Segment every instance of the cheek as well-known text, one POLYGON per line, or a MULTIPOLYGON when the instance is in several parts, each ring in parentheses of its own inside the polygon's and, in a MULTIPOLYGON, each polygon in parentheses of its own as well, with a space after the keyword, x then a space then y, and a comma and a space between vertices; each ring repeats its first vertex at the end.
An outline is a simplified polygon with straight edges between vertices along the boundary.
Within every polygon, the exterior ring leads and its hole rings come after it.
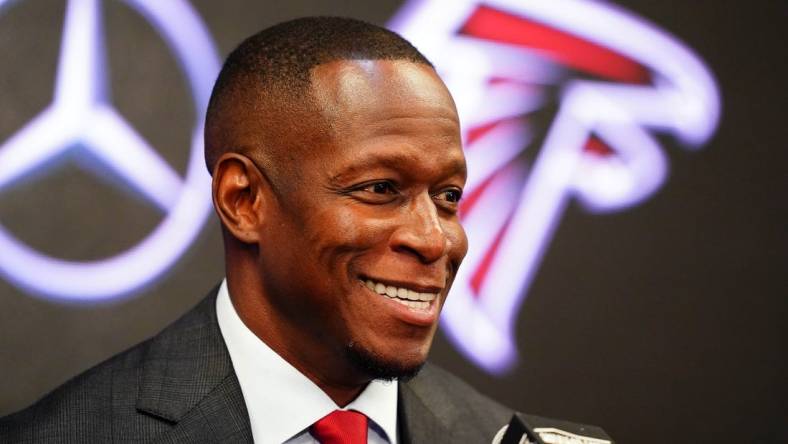
POLYGON ((308 243, 314 248, 313 252, 321 263, 336 266, 345 261, 351 260, 354 254, 378 248, 386 245, 387 233, 391 230, 389 222, 372 217, 362 208, 337 206, 316 210, 307 221, 303 235, 308 243))

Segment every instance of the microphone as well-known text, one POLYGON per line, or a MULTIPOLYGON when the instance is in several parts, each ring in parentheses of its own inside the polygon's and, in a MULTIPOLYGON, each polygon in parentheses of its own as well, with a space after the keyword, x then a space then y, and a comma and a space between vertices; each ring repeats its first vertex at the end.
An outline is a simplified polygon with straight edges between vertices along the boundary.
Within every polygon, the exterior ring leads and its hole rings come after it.
POLYGON ((508 425, 504 426, 493 438, 492 444, 613 444, 612 440, 600 427, 574 423, 531 415, 526 415, 518 412, 513 415, 508 425))

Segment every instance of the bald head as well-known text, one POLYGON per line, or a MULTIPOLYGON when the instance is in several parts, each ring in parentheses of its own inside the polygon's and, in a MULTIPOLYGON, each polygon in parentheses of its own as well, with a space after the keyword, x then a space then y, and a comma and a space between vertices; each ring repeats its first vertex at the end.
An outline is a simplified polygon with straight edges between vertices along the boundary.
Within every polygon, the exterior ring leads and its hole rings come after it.
POLYGON ((229 55, 215 84, 207 112, 205 130, 205 157, 208 170, 212 173, 219 158, 226 152, 236 152, 246 155, 262 166, 274 185, 281 185, 285 178, 298 180, 297 161, 303 150, 322 145, 328 135, 330 125, 316 100, 312 90, 311 73, 316 66, 339 60, 402 60, 432 67, 431 63, 408 42, 398 35, 383 28, 353 19, 330 17, 310 17, 285 22, 266 29, 247 39, 229 55))

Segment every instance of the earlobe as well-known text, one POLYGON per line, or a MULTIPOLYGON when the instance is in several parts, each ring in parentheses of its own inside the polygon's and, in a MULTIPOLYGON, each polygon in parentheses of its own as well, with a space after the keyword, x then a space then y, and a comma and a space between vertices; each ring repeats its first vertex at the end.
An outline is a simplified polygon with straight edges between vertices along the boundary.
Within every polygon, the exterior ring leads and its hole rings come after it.
POLYGON ((264 219, 263 210, 265 198, 262 191, 263 179, 259 171, 253 162, 244 155, 236 153, 225 153, 216 162, 213 173, 212 193, 215 210, 226 230, 242 243, 257 243, 264 219))

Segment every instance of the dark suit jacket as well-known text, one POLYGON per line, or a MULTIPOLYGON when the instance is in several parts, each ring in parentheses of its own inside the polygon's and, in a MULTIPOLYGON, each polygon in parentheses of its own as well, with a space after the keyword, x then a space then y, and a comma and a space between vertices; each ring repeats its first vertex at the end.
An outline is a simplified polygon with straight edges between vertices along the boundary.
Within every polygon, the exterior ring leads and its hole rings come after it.
MULTIPOLYGON (((240 387, 217 323, 214 292, 173 324, 154 337, 76 377, 27 409, 0 420, 0 443, 133 442, 212 442, 231 443, 252 441, 249 419, 240 387)), ((483 396, 450 374, 428 364, 416 378, 400 385, 398 413, 401 443, 489 443, 494 435, 511 417, 512 411, 483 396)))

